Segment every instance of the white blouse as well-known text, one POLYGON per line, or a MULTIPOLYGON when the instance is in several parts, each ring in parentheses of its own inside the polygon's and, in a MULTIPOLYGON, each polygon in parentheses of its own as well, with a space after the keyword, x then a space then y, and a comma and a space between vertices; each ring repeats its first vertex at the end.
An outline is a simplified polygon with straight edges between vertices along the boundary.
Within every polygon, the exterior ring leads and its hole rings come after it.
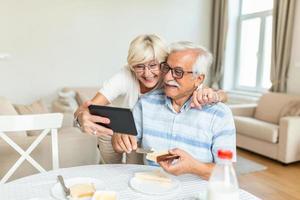
POLYGON ((117 73, 108 80, 104 82, 102 88, 98 91, 103 95, 104 95, 113 106, 123 107, 132 109, 138 100, 139 96, 141 95, 140 90, 140 86, 138 81, 135 75, 128 68, 124 68, 117 73))

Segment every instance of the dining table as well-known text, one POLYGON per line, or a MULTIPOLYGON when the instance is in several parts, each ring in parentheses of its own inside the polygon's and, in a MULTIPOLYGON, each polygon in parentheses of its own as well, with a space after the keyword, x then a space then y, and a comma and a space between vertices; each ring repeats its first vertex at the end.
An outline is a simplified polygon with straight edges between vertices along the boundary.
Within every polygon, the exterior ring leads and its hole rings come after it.
MULTIPOLYGON (((136 172, 152 171, 158 169, 158 167, 143 165, 121 164, 104 164, 100 165, 89 165, 66 168, 62 168, 33 175, 22 178, 0 185, 0 200, 54 200, 56 199, 51 192, 53 187, 58 183, 57 178, 58 175, 62 175, 66 180, 78 177, 87 177, 96 179, 103 182, 105 189, 103 190, 116 191, 119 200, 130 200, 134 199, 139 200, 145 200, 149 199, 153 200, 158 199, 162 200, 165 199, 202 199, 204 194, 205 194, 208 182, 196 176, 189 174, 172 177, 178 180, 180 186, 174 192, 163 195, 151 195, 142 193, 137 191, 130 186, 129 182, 136 172)), ((242 189, 239 189, 239 200, 259 200, 259 198, 242 189)))

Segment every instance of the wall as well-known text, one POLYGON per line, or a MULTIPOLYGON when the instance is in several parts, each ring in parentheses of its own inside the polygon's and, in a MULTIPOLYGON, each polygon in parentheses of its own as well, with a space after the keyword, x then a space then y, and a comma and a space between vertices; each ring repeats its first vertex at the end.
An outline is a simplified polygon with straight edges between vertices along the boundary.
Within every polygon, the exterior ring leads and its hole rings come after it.
POLYGON ((293 42, 290 67, 289 73, 288 86, 288 93, 295 94, 300 94, 300 2, 298 1, 297 0, 296 10, 296 14, 294 24, 293 42))
POLYGON ((154 0, 150 1, 130 0, 62 0, 28 0, 24 1, 14 0, 0 0, 0 95, 8 98, 15 103, 28 103, 38 98, 56 93, 59 88, 66 86, 96 86, 116 72, 125 64, 128 47, 131 40, 137 35, 143 33, 156 33, 162 36, 169 42, 180 40, 188 40, 199 43, 205 46, 209 46, 210 32, 211 0, 154 0))

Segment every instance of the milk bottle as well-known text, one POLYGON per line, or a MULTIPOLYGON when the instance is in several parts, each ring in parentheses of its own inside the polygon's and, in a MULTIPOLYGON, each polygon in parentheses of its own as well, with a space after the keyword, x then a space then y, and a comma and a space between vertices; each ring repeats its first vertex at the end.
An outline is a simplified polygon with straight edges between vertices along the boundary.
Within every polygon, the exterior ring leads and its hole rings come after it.
POLYGON ((238 200, 239 198, 239 193, 238 184, 236 176, 234 169, 232 165, 232 158, 233 154, 231 151, 225 150, 219 150, 218 153, 218 157, 219 159, 218 164, 216 164, 211 176, 209 180, 207 194, 207 200, 238 200))

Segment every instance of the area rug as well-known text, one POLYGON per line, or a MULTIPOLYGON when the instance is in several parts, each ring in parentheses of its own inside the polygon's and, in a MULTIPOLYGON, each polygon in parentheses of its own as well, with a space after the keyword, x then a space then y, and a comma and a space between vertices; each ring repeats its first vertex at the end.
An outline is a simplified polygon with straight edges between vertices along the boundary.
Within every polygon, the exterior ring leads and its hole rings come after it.
POLYGON ((264 170, 268 169, 267 168, 266 166, 259 164, 253 161, 247 159, 240 156, 237 156, 237 162, 234 164, 236 172, 238 176, 241 175, 256 172, 264 170))

